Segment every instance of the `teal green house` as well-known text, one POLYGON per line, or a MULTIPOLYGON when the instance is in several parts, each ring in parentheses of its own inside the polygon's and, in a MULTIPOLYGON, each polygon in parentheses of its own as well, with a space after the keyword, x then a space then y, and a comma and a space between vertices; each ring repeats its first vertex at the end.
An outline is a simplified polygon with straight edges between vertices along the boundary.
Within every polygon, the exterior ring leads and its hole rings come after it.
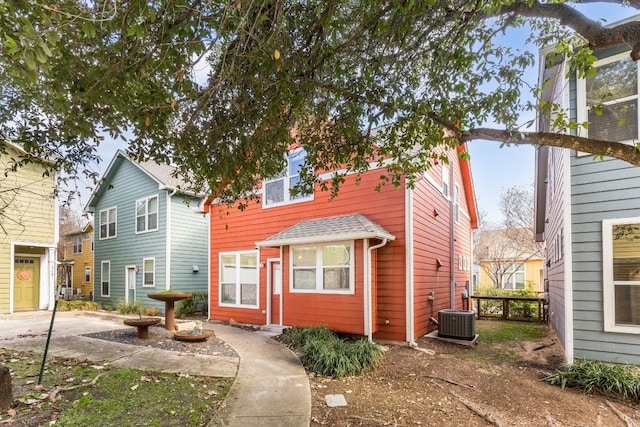
POLYGON ((92 194, 84 210, 94 215, 94 267, 95 275, 93 295, 94 301, 116 307, 120 302, 131 303, 137 301, 146 306, 153 306, 164 311, 164 303, 148 298, 147 294, 170 290, 207 292, 208 280, 208 221, 201 208, 205 195, 186 191, 187 185, 175 173, 173 166, 151 162, 138 163, 131 159, 122 151, 118 151, 107 168, 101 181, 92 194))

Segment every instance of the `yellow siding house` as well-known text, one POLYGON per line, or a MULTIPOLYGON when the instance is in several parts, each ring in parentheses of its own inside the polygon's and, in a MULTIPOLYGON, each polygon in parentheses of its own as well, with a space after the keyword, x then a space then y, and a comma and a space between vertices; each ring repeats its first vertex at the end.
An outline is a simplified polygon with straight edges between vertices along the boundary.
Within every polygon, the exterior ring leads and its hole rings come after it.
POLYGON ((65 296, 82 296, 87 298, 93 293, 93 279, 94 275, 93 268, 94 254, 93 237, 93 225, 90 223, 81 229, 75 230, 65 234, 63 260, 62 264, 66 267, 64 276, 65 282, 62 284, 68 288, 65 291, 65 296))
POLYGON ((56 272, 56 243, 58 239, 58 217, 57 200, 54 196, 55 182, 54 174, 44 175, 47 161, 34 162, 19 167, 14 171, 12 165, 26 154, 18 145, 0 140, 0 183, 0 313, 10 313, 29 310, 52 310, 55 294, 56 272))

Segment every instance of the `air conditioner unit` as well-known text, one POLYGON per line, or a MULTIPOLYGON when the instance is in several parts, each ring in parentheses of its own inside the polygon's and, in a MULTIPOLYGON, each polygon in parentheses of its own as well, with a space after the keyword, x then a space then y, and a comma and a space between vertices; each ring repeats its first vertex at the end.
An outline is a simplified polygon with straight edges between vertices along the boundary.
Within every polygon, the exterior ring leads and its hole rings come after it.
POLYGON ((438 320, 439 324, 438 335, 439 337, 472 341, 475 337, 475 313, 472 311, 466 311, 450 309, 445 309, 438 312, 438 320))

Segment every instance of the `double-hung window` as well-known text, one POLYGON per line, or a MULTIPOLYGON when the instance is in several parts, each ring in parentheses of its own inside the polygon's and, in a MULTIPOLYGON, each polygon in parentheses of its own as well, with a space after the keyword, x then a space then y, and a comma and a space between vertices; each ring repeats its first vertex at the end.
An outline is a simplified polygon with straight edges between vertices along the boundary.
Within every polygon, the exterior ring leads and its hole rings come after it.
POLYGON ((442 170, 442 194, 447 198, 449 198, 450 176, 450 170, 448 165, 444 164, 443 163, 442 170))
POLYGON ((503 279, 503 289, 508 290, 520 290, 525 289, 525 282, 526 272, 524 263, 520 263, 518 264, 513 264, 507 269, 503 279))
POLYGON ((460 222, 460 194, 459 187, 456 183, 454 186, 453 203, 455 224, 459 224, 460 222))
POLYGON ((143 287, 155 287, 155 258, 144 258, 143 261, 143 287))
POLYGON ((142 199, 136 201, 136 233, 139 233, 149 231, 153 231, 158 229, 158 196, 153 196, 148 198, 142 199))
POLYGON ((353 242, 338 242, 324 244, 291 246, 291 288, 292 292, 354 293, 353 242))
POLYGON ((288 203, 310 200, 313 196, 313 192, 304 192, 304 190, 294 195, 290 192, 300 181, 300 173, 306 158, 306 152, 302 147, 289 153, 287 159, 287 167, 278 175, 268 180, 264 180, 263 185, 263 206, 275 206, 288 203))
POLYGON ((640 334, 640 217, 631 218, 603 220, 603 275, 604 287, 603 292, 605 331, 633 333, 640 334))
POLYGON ((578 109, 578 122, 588 121, 589 125, 585 136, 595 139, 619 142, 635 142, 638 138, 638 64, 630 59, 628 52, 598 61, 594 64, 595 74, 587 76, 583 79, 578 79, 578 102, 583 107, 578 109))
POLYGON ((100 211, 100 232, 99 239, 107 239, 116 237, 117 230, 116 223, 117 211, 115 207, 111 208, 100 211))
POLYGON ((81 254, 82 252, 82 235, 77 235, 73 237, 73 253, 76 254, 81 254))
POLYGON ((101 261, 101 296, 106 297, 110 297, 110 261, 101 261))
POLYGON ((257 251, 242 251, 244 252, 221 253, 219 257, 220 295, 220 304, 256 308, 258 307, 258 268, 257 251))
POLYGON ((91 267, 87 265, 85 267, 85 283, 89 283, 91 280, 91 267))

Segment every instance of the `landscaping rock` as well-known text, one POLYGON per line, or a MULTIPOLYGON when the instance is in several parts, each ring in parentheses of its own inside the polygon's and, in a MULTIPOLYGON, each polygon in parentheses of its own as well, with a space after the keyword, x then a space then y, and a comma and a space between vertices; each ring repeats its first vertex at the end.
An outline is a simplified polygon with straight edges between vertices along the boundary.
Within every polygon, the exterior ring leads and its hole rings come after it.
POLYGON ((327 406, 332 407, 348 406, 345 398, 344 395, 340 394, 331 394, 325 396, 325 400, 327 404, 327 406))
POLYGON ((175 330, 179 332, 180 331, 188 331, 192 330, 196 327, 196 323, 194 322, 182 322, 180 323, 176 323, 175 326, 175 330))
POLYGON ((0 366, 0 412, 4 412, 10 409, 12 405, 13 401, 11 379, 10 372, 8 368, 4 366, 0 366))

